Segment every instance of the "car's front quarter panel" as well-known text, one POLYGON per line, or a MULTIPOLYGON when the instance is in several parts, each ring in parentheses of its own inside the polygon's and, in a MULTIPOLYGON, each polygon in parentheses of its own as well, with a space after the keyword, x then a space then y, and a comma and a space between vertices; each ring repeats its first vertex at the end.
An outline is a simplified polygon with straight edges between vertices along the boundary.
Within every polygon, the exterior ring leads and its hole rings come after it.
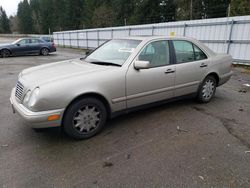
POLYGON ((125 98, 125 70, 120 67, 115 67, 108 70, 94 73, 90 75, 81 75, 66 79, 58 81, 50 82, 40 86, 39 100, 35 106, 35 111, 51 110, 65 108, 75 99, 80 96, 87 94, 97 94, 105 98, 109 104, 112 112, 118 111, 127 107, 125 101, 118 101, 114 99, 125 98))
POLYGON ((13 45, 3 45, 5 46, 0 46, 0 51, 4 49, 6 49, 10 51, 12 54, 13 50, 12 52, 13 45))

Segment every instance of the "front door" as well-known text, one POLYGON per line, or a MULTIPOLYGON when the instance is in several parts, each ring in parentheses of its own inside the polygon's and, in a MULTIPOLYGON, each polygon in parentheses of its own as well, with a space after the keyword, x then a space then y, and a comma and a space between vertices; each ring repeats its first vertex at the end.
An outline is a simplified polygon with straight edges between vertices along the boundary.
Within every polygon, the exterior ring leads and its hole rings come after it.
POLYGON ((126 76, 126 88, 127 104, 127 108, 129 108, 151 103, 170 98, 174 96, 175 64, 171 64, 170 57, 169 42, 165 40, 158 41, 154 41, 146 45, 135 60, 148 61, 150 62, 150 68, 146 69, 136 70, 134 67, 134 63, 131 63, 126 76))
POLYGON ((20 40, 17 44, 16 43, 14 48, 13 46, 13 50, 14 54, 19 55, 23 54, 27 54, 29 52, 29 48, 30 40, 28 39, 24 39, 20 40))

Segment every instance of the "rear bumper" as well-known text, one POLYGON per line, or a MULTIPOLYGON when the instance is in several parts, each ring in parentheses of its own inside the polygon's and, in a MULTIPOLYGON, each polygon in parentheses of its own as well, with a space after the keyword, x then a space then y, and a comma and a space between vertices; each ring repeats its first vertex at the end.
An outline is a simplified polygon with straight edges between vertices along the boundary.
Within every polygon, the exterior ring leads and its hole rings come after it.
POLYGON ((219 86, 227 82, 231 77, 233 73, 233 71, 230 71, 230 72, 221 76, 219 82, 218 86, 219 86))
POLYGON ((13 89, 11 94, 10 101, 13 111, 13 113, 18 113, 24 121, 24 122, 28 124, 33 128, 41 128, 56 127, 61 126, 62 118, 64 110, 64 109, 51 110, 47 111, 34 112, 30 110, 23 105, 17 102, 15 96, 15 90, 13 89), (60 118, 57 120, 52 121, 48 121, 48 117, 52 115, 60 115, 60 118))
POLYGON ((56 47, 51 47, 50 50, 50 52, 56 52, 56 47))

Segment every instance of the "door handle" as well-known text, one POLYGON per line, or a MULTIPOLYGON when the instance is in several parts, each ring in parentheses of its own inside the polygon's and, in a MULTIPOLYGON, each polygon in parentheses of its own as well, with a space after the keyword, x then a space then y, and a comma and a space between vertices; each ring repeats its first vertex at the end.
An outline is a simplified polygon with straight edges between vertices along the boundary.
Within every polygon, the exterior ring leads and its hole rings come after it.
POLYGON ((200 65, 201 68, 209 66, 207 64, 203 63, 200 65))
POLYGON ((176 70, 168 69, 165 71, 165 75, 166 74, 174 73, 175 71, 176 70))

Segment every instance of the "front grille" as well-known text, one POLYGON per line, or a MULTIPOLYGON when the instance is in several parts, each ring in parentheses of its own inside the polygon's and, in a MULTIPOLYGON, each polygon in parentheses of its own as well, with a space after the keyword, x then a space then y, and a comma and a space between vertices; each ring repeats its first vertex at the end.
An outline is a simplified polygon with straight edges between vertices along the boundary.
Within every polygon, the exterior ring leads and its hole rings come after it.
POLYGON ((20 100, 21 102, 23 95, 24 86, 18 81, 16 86, 16 90, 15 94, 16 98, 20 100))

